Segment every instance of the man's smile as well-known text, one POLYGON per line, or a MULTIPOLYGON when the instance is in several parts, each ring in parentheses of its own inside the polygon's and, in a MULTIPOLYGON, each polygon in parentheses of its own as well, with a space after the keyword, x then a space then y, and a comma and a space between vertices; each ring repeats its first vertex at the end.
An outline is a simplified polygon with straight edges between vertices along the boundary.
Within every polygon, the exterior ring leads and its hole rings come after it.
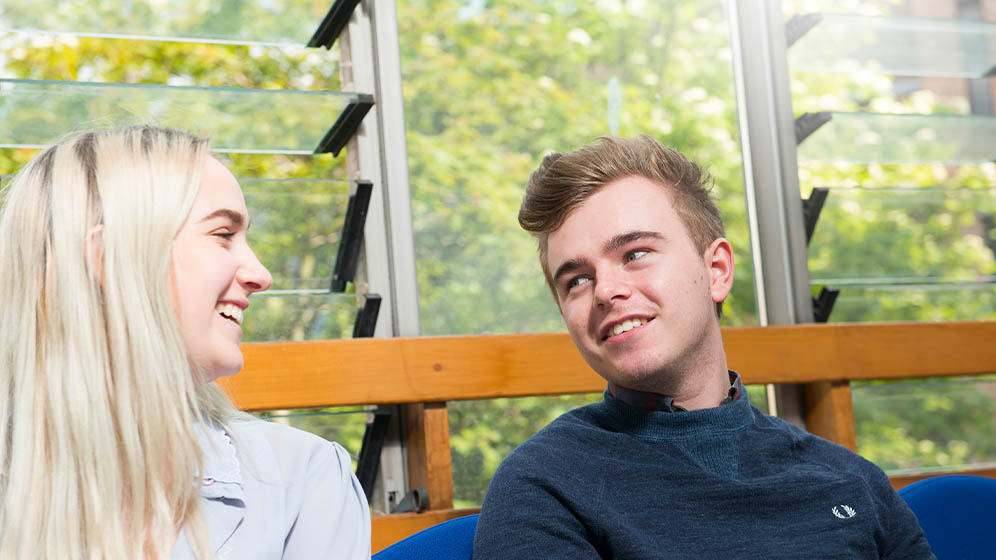
POLYGON ((618 320, 612 321, 601 329, 601 341, 605 341, 609 339, 643 326, 655 319, 649 316, 629 316, 618 320))

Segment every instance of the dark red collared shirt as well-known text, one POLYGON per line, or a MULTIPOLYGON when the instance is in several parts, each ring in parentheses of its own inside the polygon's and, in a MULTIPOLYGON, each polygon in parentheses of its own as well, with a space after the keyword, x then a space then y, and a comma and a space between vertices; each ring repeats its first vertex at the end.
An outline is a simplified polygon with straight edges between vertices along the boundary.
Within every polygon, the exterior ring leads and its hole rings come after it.
MULTIPOLYGON (((615 398, 632 406, 652 411, 683 412, 688 410, 674 404, 673 397, 656 393, 640 391, 619 386, 608 382, 608 392, 615 398)), ((728 395, 718 406, 725 405, 739 400, 746 392, 738 373, 732 370, 728 370, 731 384, 728 395)))

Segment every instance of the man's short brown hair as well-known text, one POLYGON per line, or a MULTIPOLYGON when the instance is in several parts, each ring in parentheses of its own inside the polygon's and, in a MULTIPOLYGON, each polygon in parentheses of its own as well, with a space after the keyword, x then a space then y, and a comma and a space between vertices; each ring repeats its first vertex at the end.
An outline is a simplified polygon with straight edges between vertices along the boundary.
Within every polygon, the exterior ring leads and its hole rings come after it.
POLYGON ((670 190, 675 210, 685 226, 697 250, 702 252, 716 239, 725 235, 720 213, 711 195, 712 180, 704 170, 676 150, 663 145, 648 135, 641 135, 634 138, 602 137, 595 143, 566 154, 556 153, 546 156, 539 167, 531 176, 518 216, 520 226, 538 239, 540 262, 548 284, 557 298, 547 260, 549 235, 561 226, 569 213, 607 184, 626 177, 637 176, 651 180, 670 190))

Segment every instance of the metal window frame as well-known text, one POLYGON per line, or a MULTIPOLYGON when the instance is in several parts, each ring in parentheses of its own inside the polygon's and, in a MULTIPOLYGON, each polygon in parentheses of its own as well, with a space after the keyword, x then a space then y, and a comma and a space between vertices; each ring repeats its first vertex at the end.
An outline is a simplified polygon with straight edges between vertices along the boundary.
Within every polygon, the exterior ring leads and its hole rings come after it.
MULTIPOLYGON (((759 322, 763 325, 806 323, 813 320, 803 212, 799 186, 794 122, 789 85, 785 23, 779 0, 726 0, 728 16, 752 252, 754 259, 759 322)), ((367 179, 374 184, 357 282, 357 293, 381 293, 385 320, 378 323, 374 337, 416 336, 420 333, 409 183, 396 8, 395 2, 364 0, 356 7, 340 41, 343 89, 373 93, 376 105, 347 147, 347 169, 352 179, 367 179)), ((371 505, 378 511, 388 512, 407 491, 407 467, 399 420, 401 414, 396 413, 381 456, 381 468, 371 505)), ((778 386, 770 403, 773 413, 799 425, 804 425, 804 409, 801 386, 778 386)))
MULTIPOLYGON (((357 293, 376 293, 382 296, 381 318, 374 331, 374 337, 417 336, 420 332, 404 113, 402 93, 396 5, 393 1, 362 0, 356 7, 339 41, 342 84, 344 90, 372 93, 375 105, 347 145, 346 165, 350 179, 367 179, 373 186, 364 233, 363 247, 355 280, 357 293)), ((380 469, 370 502, 375 513, 388 513, 404 496, 408 488, 406 455, 402 439, 401 413, 398 407, 383 407, 393 415, 381 453, 380 469)))
MULTIPOLYGON (((763 326, 813 322, 804 219, 799 187, 795 132, 788 70, 786 28, 779 0, 727 0, 726 6, 729 23, 734 75, 752 252, 754 259, 759 322, 763 326)), ((769 390, 769 407, 772 413, 804 427, 804 406, 801 386, 779 386, 769 390)))

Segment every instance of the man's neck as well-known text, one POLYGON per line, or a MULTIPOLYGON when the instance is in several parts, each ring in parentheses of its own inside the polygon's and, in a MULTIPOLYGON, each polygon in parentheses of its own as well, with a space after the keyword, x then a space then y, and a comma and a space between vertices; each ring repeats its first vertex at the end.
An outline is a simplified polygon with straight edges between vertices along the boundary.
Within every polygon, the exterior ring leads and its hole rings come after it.
MULTIPOLYGON (((731 371, 727 371, 724 375, 724 381, 720 384, 721 394, 715 395, 710 391, 703 390, 694 397, 683 400, 670 395, 665 391, 652 391, 640 390, 609 383, 608 390, 613 397, 635 407, 650 410, 674 412, 711 408, 731 402, 740 398, 744 391, 739 375, 731 371)), ((704 384, 699 383, 699 388, 704 388, 704 384)))
POLYGON ((673 396, 675 405, 688 410, 698 410, 718 406, 728 396, 730 389, 729 373, 725 366, 725 360, 723 360, 723 366, 721 370, 713 372, 700 379, 689 379, 681 389, 673 396))

